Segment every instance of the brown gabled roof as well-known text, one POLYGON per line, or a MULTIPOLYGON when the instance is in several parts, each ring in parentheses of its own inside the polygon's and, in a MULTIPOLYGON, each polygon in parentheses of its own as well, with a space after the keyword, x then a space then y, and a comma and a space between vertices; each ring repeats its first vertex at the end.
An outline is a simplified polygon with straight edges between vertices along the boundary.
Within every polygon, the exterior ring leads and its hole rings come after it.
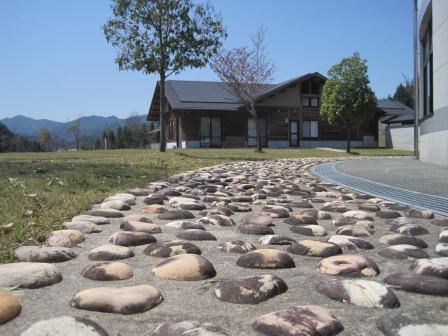
MULTIPOLYGON (((165 87, 167 101, 172 110, 227 110, 231 111, 238 110, 245 104, 226 87, 226 83, 221 82, 199 81, 167 80, 165 87)), ((327 79, 319 73, 311 73, 277 84, 265 84, 257 97, 257 101, 264 100, 289 87, 295 85, 300 81, 317 76, 323 80, 327 79)), ((158 120, 159 108, 159 82, 157 82, 150 108, 148 115, 148 120, 158 120)))

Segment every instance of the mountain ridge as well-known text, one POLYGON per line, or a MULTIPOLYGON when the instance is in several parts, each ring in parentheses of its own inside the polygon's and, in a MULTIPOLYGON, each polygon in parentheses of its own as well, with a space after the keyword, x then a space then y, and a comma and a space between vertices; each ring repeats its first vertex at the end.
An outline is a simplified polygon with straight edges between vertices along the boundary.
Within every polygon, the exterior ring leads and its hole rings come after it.
MULTIPOLYGON (((36 119, 22 115, 15 115, 17 116, 1 119, 0 121, 13 132, 29 139, 37 139, 42 128, 47 128, 57 139, 67 141, 73 140, 73 136, 66 128, 77 119, 66 122, 55 121, 48 119, 36 119)), ((80 125, 82 130, 81 135, 82 137, 87 138, 97 137, 106 129, 114 130, 125 125, 125 123, 146 123, 146 115, 136 115, 125 119, 121 119, 115 116, 109 116, 105 117, 96 115, 92 115, 88 116, 84 116, 80 118, 80 125)))

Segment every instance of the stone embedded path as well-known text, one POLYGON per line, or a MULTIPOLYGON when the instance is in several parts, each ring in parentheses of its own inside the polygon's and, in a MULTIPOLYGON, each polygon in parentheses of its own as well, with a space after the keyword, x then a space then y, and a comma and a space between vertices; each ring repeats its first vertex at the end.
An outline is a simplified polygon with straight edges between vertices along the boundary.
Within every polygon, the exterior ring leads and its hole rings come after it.
POLYGON ((355 192, 317 179, 309 172, 309 168, 325 159, 303 159, 258 162, 243 162, 207 168, 174 176, 165 181, 151 183, 146 189, 139 188, 109 197, 102 204, 64 224, 67 229, 52 232, 43 247, 21 247, 16 252, 19 262, 0 266, 0 287, 21 287, 10 292, 0 290, 0 335, 80 335, 161 336, 200 335, 204 336, 285 335, 448 335, 448 219, 355 192))

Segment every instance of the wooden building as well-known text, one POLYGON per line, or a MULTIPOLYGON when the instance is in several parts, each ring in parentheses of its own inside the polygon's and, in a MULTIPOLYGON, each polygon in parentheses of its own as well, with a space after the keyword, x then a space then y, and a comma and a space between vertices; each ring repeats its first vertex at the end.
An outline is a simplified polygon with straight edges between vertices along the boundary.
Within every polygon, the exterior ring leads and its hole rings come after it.
MULTIPOLYGON (((166 96, 168 105, 167 120, 167 148, 232 147, 256 147, 255 121, 252 117, 243 103, 227 88, 225 83, 218 82, 186 81, 168 80, 166 84, 166 96)), ((273 148, 304 147, 324 147, 345 148, 346 134, 339 128, 332 126, 320 118, 320 99, 323 85, 326 79, 323 75, 315 72, 274 85, 266 84, 257 97, 256 102, 263 146, 273 148)), ((159 120, 159 83, 157 83, 148 115, 148 120, 155 121, 159 120)), ((352 131, 352 146, 362 146, 366 144, 366 135, 374 135, 365 130, 357 129, 352 131)), ((372 147, 373 136, 368 137, 372 147)))

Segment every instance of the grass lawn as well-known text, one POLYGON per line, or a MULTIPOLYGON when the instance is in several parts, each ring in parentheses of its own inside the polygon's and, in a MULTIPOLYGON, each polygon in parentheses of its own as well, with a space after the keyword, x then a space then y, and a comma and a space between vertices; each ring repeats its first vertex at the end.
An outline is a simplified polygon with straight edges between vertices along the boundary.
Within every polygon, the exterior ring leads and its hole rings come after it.
MULTIPOLYGON (((190 149, 186 150, 171 150, 163 154, 153 150, 128 150, 90 151, 55 153, 10 153, 0 154, 0 225, 14 223, 13 230, 7 233, 0 230, 0 263, 14 260, 13 251, 17 246, 38 244, 42 242, 50 231, 62 228, 62 223, 90 208, 93 203, 99 202, 107 196, 131 187, 144 186, 150 182, 180 172, 231 161, 313 157, 344 157, 346 153, 312 149, 266 149, 264 153, 257 153, 252 149, 190 149)), ((354 155, 411 155, 410 151, 396 151, 388 149, 354 149, 354 155)))

